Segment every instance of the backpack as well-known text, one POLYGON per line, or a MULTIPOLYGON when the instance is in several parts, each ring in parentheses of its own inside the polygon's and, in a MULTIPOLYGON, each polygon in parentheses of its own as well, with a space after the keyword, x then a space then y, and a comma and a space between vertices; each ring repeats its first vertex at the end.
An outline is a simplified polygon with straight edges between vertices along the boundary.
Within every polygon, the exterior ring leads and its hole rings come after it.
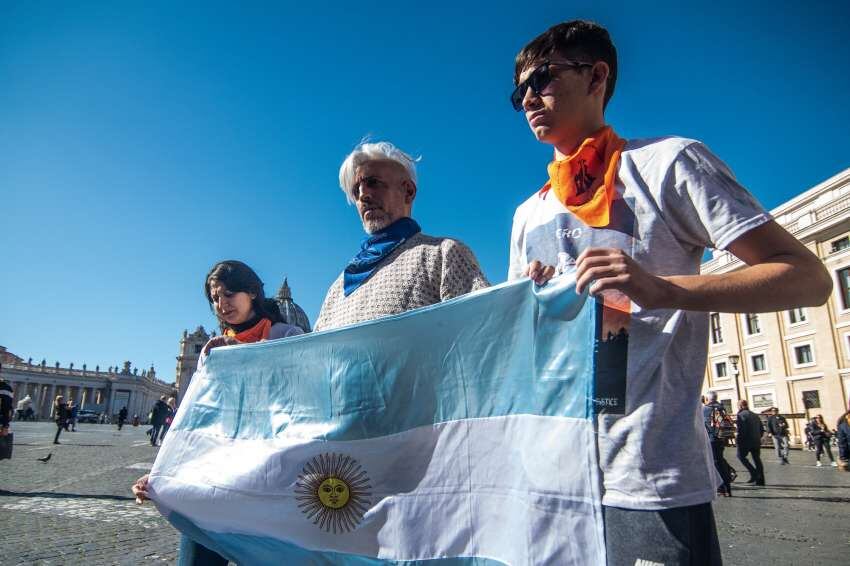
POLYGON ((730 417, 725 412, 721 406, 713 407, 713 410, 711 416, 711 425, 718 439, 730 439, 735 437, 735 426, 730 417))

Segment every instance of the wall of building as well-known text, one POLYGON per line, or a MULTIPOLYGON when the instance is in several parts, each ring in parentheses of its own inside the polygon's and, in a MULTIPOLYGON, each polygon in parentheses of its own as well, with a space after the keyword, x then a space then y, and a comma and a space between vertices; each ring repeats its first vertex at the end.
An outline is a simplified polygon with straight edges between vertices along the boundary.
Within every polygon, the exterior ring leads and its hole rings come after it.
MULTIPOLYGON (((716 391, 720 400, 737 411, 738 399, 747 399, 752 409, 758 412, 774 406, 790 418, 792 441, 801 442, 805 420, 821 413, 830 428, 847 409, 850 392, 850 168, 771 211, 775 219, 819 257, 834 279, 834 290, 828 302, 821 306, 774 313, 761 313, 749 324, 747 314, 711 313, 719 321, 722 338, 719 342, 713 326, 710 330, 708 359, 703 391, 716 391)), ((727 252, 719 251, 702 266, 702 273, 724 273, 743 268, 744 264, 727 252)))
POLYGON ((51 366, 20 361, 2 364, 2 377, 12 386, 15 405, 29 394, 36 418, 48 419, 53 417, 53 403, 57 395, 62 395, 65 401, 73 400, 79 408, 115 415, 121 408, 120 403, 126 400, 129 416, 138 415, 144 421, 155 401, 163 395, 175 396, 174 386, 157 379, 154 372, 131 372, 128 361, 122 369, 110 368, 106 371, 82 369, 76 369, 72 366, 62 367, 57 363, 51 366))

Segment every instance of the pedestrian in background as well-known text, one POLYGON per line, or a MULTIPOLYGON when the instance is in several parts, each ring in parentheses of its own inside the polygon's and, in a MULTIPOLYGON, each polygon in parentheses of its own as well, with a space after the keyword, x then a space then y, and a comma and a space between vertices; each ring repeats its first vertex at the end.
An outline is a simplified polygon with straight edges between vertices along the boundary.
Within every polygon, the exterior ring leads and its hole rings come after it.
POLYGON ((154 405, 151 411, 151 425, 152 429, 150 435, 150 442, 152 446, 156 446, 158 437, 161 429, 164 424, 169 409, 166 403, 166 397, 163 395, 154 405))
POLYGON ((11 386, 0 376, 0 459, 7 459, 11 458, 12 448, 12 435, 10 431, 10 422, 12 418, 13 406, 13 396, 14 392, 11 386))
POLYGON ((69 417, 68 422, 66 425, 65 430, 68 431, 70 426, 70 432, 76 432, 76 423, 78 412, 78 407, 71 398, 68 404, 69 417))
POLYGON ((176 399, 173 397, 169 397, 166 403, 168 408, 167 410, 159 440, 160 445, 170 426, 176 412, 176 399))
POLYGON ((125 406, 119 411, 118 416, 118 430, 120 431, 122 428, 126 420, 128 414, 127 407, 125 406))
POLYGON ((811 422, 811 432, 813 440, 815 444, 816 452, 816 467, 822 467, 821 457, 824 452, 827 454, 833 467, 837 467, 831 448, 830 443, 832 437, 832 433, 825 423, 821 414, 814 417, 811 422))
POLYGON ((780 415, 777 407, 772 407, 767 421, 768 427, 768 432, 772 435, 777 457, 779 457, 783 465, 788 464, 789 442, 788 423, 784 417, 780 415))
POLYGON ((840 465, 841 469, 846 471, 850 471, 850 411, 846 411, 839 419, 837 423, 836 430, 838 445, 840 465))
POLYGON ((749 410, 748 400, 739 400, 739 411, 737 415, 737 457, 750 473, 750 479, 745 483, 753 483, 760 486, 765 486, 765 479, 763 466, 760 456, 761 439, 764 432, 764 428, 760 418, 749 410), (747 459, 748 454, 752 459, 752 463, 747 459))
POLYGON ((719 494, 728 497, 732 495, 731 487, 732 477, 730 467, 723 454, 729 438, 733 436, 733 426, 722 404, 718 402, 717 392, 711 391, 703 399, 703 412, 704 422, 711 446, 715 466, 723 483, 718 490, 719 494))
POLYGON ((62 395, 58 395, 55 399, 53 410, 54 410, 54 417, 57 428, 53 443, 56 444, 60 444, 59 437, 62 430, 67 427, 67 422, 69 418, 69 411, 62 395))

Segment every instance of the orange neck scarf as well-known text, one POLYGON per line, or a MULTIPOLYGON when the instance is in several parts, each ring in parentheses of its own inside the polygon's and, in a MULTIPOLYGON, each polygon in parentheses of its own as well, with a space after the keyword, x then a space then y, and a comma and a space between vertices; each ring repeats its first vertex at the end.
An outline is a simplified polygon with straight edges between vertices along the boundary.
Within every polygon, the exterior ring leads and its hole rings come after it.
POLYGON ((615 192, 615 183, 618 164, 625 141, 617 136, 610 126, 605 126, 583 141, 574 153, 561 160, 555 160, 548 165, 549 180, 540 191, 545 194, 551 187, 555 196, 569 210, 590 227, 604 227, 609 225, 611 206, 616 197, 615 192))
POLYGON ((238 333, 229 328, 224 331, 224 335, 235 338, 239 343, 252 343, 261 341, 267 339, 272 325, 270 320, 267 318, 263 318, 255 325, 248 329, 238 333))

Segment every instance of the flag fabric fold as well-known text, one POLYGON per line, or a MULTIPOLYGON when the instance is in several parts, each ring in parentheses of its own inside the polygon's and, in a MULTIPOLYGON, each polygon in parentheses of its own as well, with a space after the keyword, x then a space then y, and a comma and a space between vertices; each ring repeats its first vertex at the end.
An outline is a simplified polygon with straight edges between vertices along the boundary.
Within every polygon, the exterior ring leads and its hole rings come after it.
POLYGON ((565 275, 538 289, 528 280, 498 286, 426 308, 341 329, 254 344, 214 349, 193 378, 150 474, 150 493, 163 515, 188 536, 240 564, 436 564, 459 565, 604 564, 605 557, 593 420, 594 349, 598 321, 595 302, 575 293, 574 279, 565 275))

